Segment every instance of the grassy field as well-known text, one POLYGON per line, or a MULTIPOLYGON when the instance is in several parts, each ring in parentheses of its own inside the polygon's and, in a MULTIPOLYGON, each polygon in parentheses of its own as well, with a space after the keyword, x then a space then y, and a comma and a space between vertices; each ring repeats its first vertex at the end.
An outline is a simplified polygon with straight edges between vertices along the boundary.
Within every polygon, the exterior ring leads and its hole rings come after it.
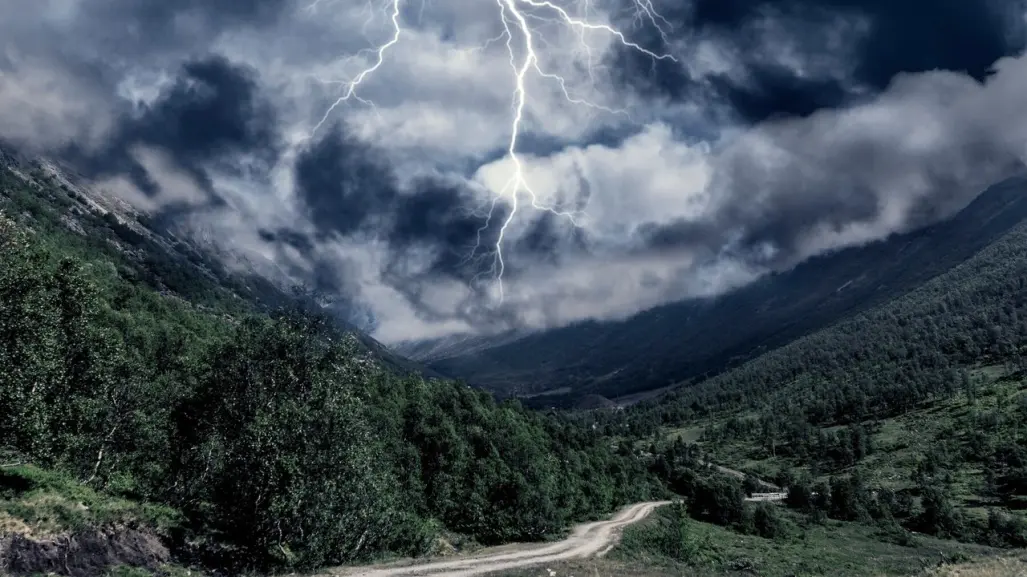
MULTIPOLYGON (((643 566, 610 559, 593 559, 565 563, 546 568, 538 568, 527 571, 503 574, 503 577, 726 577, 752 577, 754 573, 747 571, 736 571, 718 572, 707 569, 684 566, 643 566)), ((962 562, 946 562, 934 567, 901 574, 905 577, 1027 577, 1027 557, 1022 554, 962 562)), ((890 572, 871 572, 864 573, 870 577, 885 577, 895 574, 890 572)), ((829 572, 824 575, 834 575, 829 572)))
POLYGON ((643 576, 676 576, 699 577, 757 575, 761 577, 873 577, 918 575, 928 570, 979 559, 991 559, 1002 554, 998 549, 962 544, 918 535, 907 541, 884 529, 853 523, 830 521, 823 525, 805 524, 801 516, 783 512, 790 528, 787 538, 771 539, 739 534, 731 530, 677 516, 672 507, 664 507, 649 519, 626 530, 619 545, 606 558, 575 561, 501 574, 505 577, 643 576))
MULTIPOLYGON (((666 511, 641 525, 628 529, 620 546, 607 559, 585 562, 563 568, 564 575, 678 575, 696 577, 723 575, 868 577, 921 575, 935 577, 1027 577, 1026 556, 981 546, 971 545, 865 524, 829 521, 824 525, 812 524, 805 517, 781 507, 791 529, 787 538, 772 540, 747 535, 688 519, 675 519, 666 511)), ((858 471, 870 486, 897 490, 915 487, 914 473, 930 452, 952 455, 946 465, 955 505, 968 515, 984 519, 996 502, 985 494, 985 471, 966 456, 983 453, 979 447, 1000 439, 1016 439, 1027 433, 1027 422, 1022 419, 1027 402, 1027 384, 1023 376, 1000 367, 982 367, 971 374, 979 385, 973 398, 961 393, 950 399, 926 403, 909 412, 865 425, 872 433, 873 452, 853 466, 834 469, 772 454, 760 439, 714 440, 707 433, 731 419, 756 418, 752 413, 725 414, 664 431, 665 437, 699 444, 715 462, 772 480, 784 469, 809 472, 821 480, 858 471)))

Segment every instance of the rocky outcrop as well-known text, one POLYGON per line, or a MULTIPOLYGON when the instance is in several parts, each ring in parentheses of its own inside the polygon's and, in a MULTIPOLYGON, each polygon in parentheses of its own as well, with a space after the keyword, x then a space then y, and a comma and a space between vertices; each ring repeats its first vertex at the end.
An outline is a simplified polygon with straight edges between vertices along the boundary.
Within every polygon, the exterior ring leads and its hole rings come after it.
POLYGON ((110 568, 123 565, 156 569, 171 558, 169 551, 157 536, 139 529, 109 527, 100 529, 92 528, 69 534, 42 539, 37 539, 18 534, 0 535, 0 574, 11 575, 55 574, 71 577, 91 577, 104 574, 110 568))

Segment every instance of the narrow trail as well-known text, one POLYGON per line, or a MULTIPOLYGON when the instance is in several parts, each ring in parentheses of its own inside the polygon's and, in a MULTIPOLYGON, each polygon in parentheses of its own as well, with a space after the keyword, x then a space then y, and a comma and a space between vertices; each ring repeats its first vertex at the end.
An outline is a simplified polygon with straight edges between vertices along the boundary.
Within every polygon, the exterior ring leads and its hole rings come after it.
POLYGON ((559 542, 545 545, 519 545, 456 559, 401 566, 380 565, 371 567, 342 568, 323 574, 337 576, 392 577, 467 577, 508 570, 540 565, 557 561, 605 555, 615 545, 623 528, 644 519, 659 506, 670 504, 670 500, 635 504, 625 508, 608 520, 587 523, 577 526, 569 537, 559 542))

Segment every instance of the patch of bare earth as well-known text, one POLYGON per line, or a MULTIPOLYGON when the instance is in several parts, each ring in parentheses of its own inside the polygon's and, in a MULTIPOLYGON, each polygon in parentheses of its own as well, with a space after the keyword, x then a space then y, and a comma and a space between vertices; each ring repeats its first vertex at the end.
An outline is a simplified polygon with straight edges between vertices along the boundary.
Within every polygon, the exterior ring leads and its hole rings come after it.
POLYGON ((18 526, 16 518, 0 518, 0 574, 9 575, 58 574, 70 577, 90 577, 102 574, 111 568, 124 565, 148 568, 154 570, 170 560, 170 553, 157 536, 142 530, 121 527, 91 528, 67 534, 40 538, 33 537, 23 522, 18 526))

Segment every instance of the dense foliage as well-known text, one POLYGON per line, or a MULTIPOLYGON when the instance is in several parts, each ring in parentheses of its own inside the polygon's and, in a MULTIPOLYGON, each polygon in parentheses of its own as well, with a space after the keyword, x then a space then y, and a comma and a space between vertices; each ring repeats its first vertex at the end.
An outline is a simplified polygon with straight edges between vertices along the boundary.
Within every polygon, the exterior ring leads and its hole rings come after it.
POLYGON ((487 543, 538 539, 563 529, 567 523, 601 514, 622 503, 646 498, 656 485, 642 464, 595 432, 558 417, 529 413, 514 402, 496 403, 489 395, 460 384, 399 374, 384 369, 333 321, 296 305, 269 316, 242 305, 220 306, 234 298, 217 283, 203 308, 151 287, 169 284, 143 260, 125 258, 121 240, 83 239, 72 232, 77 218, 93 218, 56 188, 6 175, 0 208, 21 221, 0 215, 0 385, 0 450, 17 453, 38 466, 64 470, 106 493, 173 506, 185 515, 180 542, 209 563, 307 566, 346 562, 390 553, 415 554, 429 551, 444 528, 487 543))
POLYGON ((701 441, 708 450, 732 444, 750 447, 745 458, 770 461, 806 471, 800 476, 783 471, 778 483, 790 488, 789 503, 814 517, 889 524, 943 537, 1014 546, 1027 543, 1027 523, 1015 509, 1022 509, 1027 493, 1027 439, 1019 432, 1027 411, 1024 382, 1027 344, 1027 225, 1022 224, 972 258, 907 295, 759 357, 739 367, 629 411, 627 415, 607 414, 604 429, 650 434, 662 426, 701 426, 701 441), (933 448, 898 460, 899 479, 866 481, 860 471, 873 472, 873 466, 862 467, 864 460, 888 461, 879 451, 909 451, 891 442, 883 449, 877 445, 884 422, 922 410, 933 413, 931 428, 920 433, 933 448), (973 495, 958 502, 955 491, 973 495), (987 393, 988 406, 979 402, 987 393))

